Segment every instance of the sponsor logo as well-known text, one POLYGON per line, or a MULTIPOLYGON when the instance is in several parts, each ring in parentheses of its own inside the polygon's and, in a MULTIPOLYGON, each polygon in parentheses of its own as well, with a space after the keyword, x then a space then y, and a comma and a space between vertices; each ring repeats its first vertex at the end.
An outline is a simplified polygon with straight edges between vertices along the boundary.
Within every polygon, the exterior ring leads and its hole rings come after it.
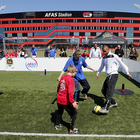
POLYGON ((84 12, 83 15, 83 17, 92 17, 92 13, 90 12, 84 12))
POLYGON ((60 91, 66 90, 65 89, 65 80, 61 80, 60 83, 60 91))
POLYGON ((104 38, 112 38, 112 34, 108 33, 105 33, 102 35, 104 40, 104 38))
POLYGON ((7 63, 6 63, 10 68, 13 64, 13 60, 11 59, 7 59, 7 63))
POLYGON ((32 58, 27 61, 25 63, 26 68, 30 71, 31 71, 38 67, 38 62, 33 58, 32 58))
POLYGON ((48 12, 50 13, 46 13, 45 16, 46 17, 72 17, 72 13, 69 13, 65 12, 67 13, 55 12, 48 12))

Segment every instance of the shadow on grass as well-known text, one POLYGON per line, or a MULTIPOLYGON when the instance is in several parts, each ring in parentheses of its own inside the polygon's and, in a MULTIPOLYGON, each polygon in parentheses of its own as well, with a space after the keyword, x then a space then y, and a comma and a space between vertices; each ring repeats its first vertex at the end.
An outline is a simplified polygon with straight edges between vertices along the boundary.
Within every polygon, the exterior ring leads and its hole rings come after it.
POLYGON ((94 100, 95 104, 96 104, 102 107, 104 104, 104 97, 102 97, 92 94, 89 93, 88 96, 94 100))
MULTIPOLYGON (((51 118, 52 124, 53 122, 55 127, 56 119, 56 118, 58 110, 54 111, 56 112, 51 113, 51 117, 52 116, 51 118)), ((63 126, 67 127, 69 133, 70 125, 70 124, 62 120, 61 119, 61 124, 63 124, 63 126)))
POLYGON ((135 85, 140 88, 140 83, 139 83, 133 79, 129 79, 128 76, 121 72, 118 73, 127 79, 135 85))
POLYGON ((0 92, 0 95, 4 93, 2 92, 0 92))
MULTIPOLYGON (((88 96, 89 97, 93 99, 95 103, 96 104, 102 107, 104 106, 104 98, 106 97, 102 97, 92 94, 89 93, 88 96)), ((93 109, 92 113, 94 113, 96 115, 106 115, 108 114, 95 113, 93 109)))

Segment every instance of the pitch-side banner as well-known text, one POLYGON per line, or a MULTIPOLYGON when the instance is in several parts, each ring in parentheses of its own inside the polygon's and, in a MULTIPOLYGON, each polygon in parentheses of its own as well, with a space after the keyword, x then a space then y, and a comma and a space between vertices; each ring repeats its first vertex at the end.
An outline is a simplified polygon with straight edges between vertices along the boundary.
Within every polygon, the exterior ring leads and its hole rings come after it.
MULTIPOLYGON (((49 58, 51 59, 47 58, 40 57, 36 58, 15 58, 9 59, 3 58, 7 60, 3 61, 7 64, 5 64, 6 69, 4 70, 9 71, 44 71, 46 68, 46 71, 62 71, 66 63, 69 58, 70 57, 58 57, 54 59, 55 58, 49 58)), ((99 68, 101 63, 101 59, 97 58, 90 58, 92 59, 87 58, 86 61, 88 65, 95 69, 98 69, 99 68)), ((83 71, 92 71, 90 70, 82 67, 83 71)))

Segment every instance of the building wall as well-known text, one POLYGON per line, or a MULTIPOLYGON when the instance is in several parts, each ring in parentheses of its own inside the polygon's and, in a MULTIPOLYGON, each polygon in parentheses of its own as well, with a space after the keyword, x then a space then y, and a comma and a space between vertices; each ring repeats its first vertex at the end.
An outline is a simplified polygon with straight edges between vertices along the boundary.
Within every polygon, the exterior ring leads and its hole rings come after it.
MULTIPOLYGON (((8 38, 13 38, 15 39, 20 38, 24 39, 37 38, 44 38, 44 43, 40 43, 42 42, 42 40, 36 41, 42 45, 53 43, 52 40, 46 40, 46 38, 78 38, 78 40, 65 40, 64 44, 65 43, 71 44, 75 43, 75 44, 79 42, 80 45, 88 45, 88 43, 89 39, 93 38, 99 35, 106 30, 122 38, 140 38, 140 14, 134 13, 114 12, 92 11, 59 11, 61 12, 55 11, 48 11, 44 12, 31 12, 21 13, 1 14, 0 17, 0 34, 4 35, 8 38)), ((140 45, 140 40, 138 39, 134 41, 135 46, 136 45, 140 45)), ((16 46, 17 45, 20 45, 23 43, 16 41, 18 42, 14 42, 16 46)), ((33 43, 34 42, 30 41, 29 45, 33 43)), ((131 40, 127 43, 130 43, 134 40, 131 40)), ((26 45, 26 43, 25 43, 22 45, 26 45)), ((59 42, 56 43, 59 44, 59 42)))

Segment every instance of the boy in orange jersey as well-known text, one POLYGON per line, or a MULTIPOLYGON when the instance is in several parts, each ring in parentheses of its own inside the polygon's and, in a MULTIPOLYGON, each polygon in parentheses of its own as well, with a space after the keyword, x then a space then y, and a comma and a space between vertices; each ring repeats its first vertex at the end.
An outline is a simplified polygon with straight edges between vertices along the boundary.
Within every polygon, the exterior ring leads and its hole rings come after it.
POLYGON ((74 127, 76 120, 77 113, 76 109, 78 109, 78 105, 77 103, 79 102, 75 102, 73 94, 74 92, 74 83, 75 85, 73 78, 71 77, 74 77, 76 73, 77 70, 75 66, 71 65, 70 65, 67 70, 67 74, 62 77, 58 85, 57 96, 58 113, 56 118, 56 122, 55 129, 58 130, 61 126, 62 128, 62 124, 60 124, 61 118, 62 120, 62 115, 64 111, 64 109, 67 111, 71 118, 70 127, 70 134, 78 134, 80 131, 80 129, 78 129, 74 128, 74 127))

